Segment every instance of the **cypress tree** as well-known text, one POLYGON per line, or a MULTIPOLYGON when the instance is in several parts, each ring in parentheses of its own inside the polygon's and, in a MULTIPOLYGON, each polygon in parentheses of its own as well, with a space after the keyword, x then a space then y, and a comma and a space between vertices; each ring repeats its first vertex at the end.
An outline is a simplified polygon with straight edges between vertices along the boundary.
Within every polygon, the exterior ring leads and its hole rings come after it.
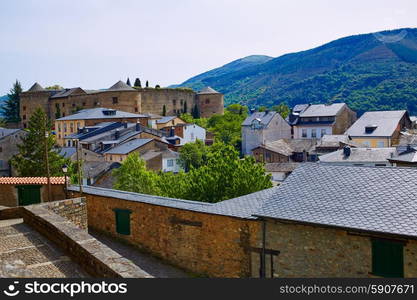
POLYGON ((16 80, 8 95, 7 94, 8 98, 1 109, 1 111, 7 123, 19 122, 20 120, 20 96, 19 96, 22 91, 21 83, 17 80, 16 80))
POLYGON ((192 112, 192 115, 194 119, 196 119, 200 118, 200 115, 199 110, 197 105, 196 103, 192 112))
POLYGON ((128 76, 126 83, 127 85, 131 86, 130 80, 128 76))
POLYGON ((187 101, 184 101, 184 104, 183 113, 187 113, 187 108, 188 110, 187 105, 187 101))
POLYGON ((166 105, 163 105, 162 116, 166 116, 166 105))
POLYGON ((149 83, 147 79, 146 84, 146 88, 150 87, 149 86, 149 83))
POLYGON ((140 87, 141 89, 141 82, 139 78, 136 78, 134 83, 134 87, 140 87))

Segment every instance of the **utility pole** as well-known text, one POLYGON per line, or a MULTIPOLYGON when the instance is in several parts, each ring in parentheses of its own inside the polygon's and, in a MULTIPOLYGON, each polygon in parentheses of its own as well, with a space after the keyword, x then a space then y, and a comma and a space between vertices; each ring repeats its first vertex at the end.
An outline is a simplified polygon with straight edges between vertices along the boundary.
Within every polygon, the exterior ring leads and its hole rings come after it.
POLYGON ((48 202, 52 201, 51 183, 50 178, 49 158, 48 151, 48 142, 49 134, 47 130, 45 132, 45 159, 47 175, 47 179, 48 197, 48 202))
POLYGON ((80 148, 80 144, 79 139, 75 142, 77 143, 76 148, 77 165, 78 167, 78 177, 79 189, 80 195, 81 197, 83 192, 82 187, 82 175, 81 164, 81 160, 79 152, 80 148))

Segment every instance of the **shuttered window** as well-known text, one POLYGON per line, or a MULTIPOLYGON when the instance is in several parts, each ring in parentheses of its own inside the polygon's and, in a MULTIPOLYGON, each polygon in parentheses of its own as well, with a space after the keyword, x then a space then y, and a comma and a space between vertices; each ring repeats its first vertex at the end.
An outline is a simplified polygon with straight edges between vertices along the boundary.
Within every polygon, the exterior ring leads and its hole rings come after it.
POLYGON ((115 214, 116 230, 117 233, 125 235, 130 235, 130 216, 131 212, 130 210, 122 209, 114 209, 115 214))
POLYGON ((372 240, 372 270, 373 274, 380 276, 387 277, 404 277, 404 268, 403 247, 402 243, 378 239, 372 240))

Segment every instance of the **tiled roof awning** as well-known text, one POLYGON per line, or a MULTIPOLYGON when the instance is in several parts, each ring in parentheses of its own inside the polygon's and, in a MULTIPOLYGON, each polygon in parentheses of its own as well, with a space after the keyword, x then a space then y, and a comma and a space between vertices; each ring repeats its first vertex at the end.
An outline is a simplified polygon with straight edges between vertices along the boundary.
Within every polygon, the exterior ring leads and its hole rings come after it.
MULTIPOLYGON (((48 182, 47 177, 0 177, 0 184, 21 185, 46 185, 48 182)), ((50 180, 51 184, 57 185, 61 185, 65 184, 65 177, 50 177, 50 180)))

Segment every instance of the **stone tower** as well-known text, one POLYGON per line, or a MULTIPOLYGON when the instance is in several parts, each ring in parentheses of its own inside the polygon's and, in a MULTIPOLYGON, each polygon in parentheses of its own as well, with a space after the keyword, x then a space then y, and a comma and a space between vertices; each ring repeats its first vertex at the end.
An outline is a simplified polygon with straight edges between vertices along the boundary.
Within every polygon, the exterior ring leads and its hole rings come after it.
POLYGON ((220 93, 210 87, 207 87, 197 93, 196 98, 196 103, 199 109, 200 116, 205 118, 210 117, 215 114, 224 114, 224 96, 220 93))
POLYGON ((21 127, 26 128, 28 123, 29 118, 38 107, 41 107, 49 116, 49 98, 52 91, 44 89, 41 85, 36 82, 29 90, 20 94, 20 109, 21 123, 21 127))

